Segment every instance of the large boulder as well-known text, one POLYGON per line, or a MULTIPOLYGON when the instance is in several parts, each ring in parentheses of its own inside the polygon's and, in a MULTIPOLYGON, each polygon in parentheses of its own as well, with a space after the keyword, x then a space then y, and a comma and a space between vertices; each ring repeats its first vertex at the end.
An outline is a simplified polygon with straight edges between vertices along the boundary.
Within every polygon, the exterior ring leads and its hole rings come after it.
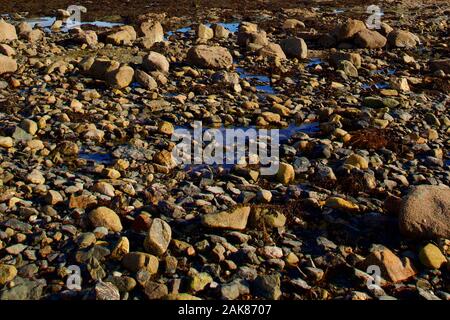
POLYGON ((138 29, 138 34, 143 38, 141 42, 144 47, 147 48, 151 48, 155 43, 164 41, 164 33, 163 28, 160 22, 152 20, 148 20, 141 23, 138 29))
POLYGON ((358 46, 362 48, 367 48, 371 49, 382 48, 386 45, 387 39, 382 35, 376 31, 371 30, 367 29, 364 29, 360 31, 354 36, 354 43, 358 46))
POLYGON ((209 40, 213 38, 214 37, 214 33, 213 29, 209 27, 204 24, 199 24, 197 27, 196 31, 197 39, 202 40, 209 40))
POLYGON ((308 52, 307 46, 304 40, 300 38, 289 38, 281 41, 281 46, 287 57, 302 59, 303 59, 307 58, 308 52))
POLYGON ((450 188, 445 186, 420 185, 415 187, 403 198, 399 215, 399 227, 402 234, 414 238, 443 238, 450 239, 450 188))
POLYGON ((11 41, 18 39, 15 27, 13 25, 6 22, 2 19, 0 19, 0 42, 11 41))
POLYGON ((394 30, 388 34, 387 40, 390 46, 394 47, 405 48, 411 48, 416 47, 416 46, 420 41, 418 37, 412 33, 408 31, 400 30, 394 30))
POLYGON ((143 67, 148 71, 158 71, 164 73, 168 73, 170 65, 168 60, 167 60, 165 56, 159 53, 151 51, 148 56, 146 56, 143 60, 143 67))
POLYGON ((134 69, 129 66, 125 65, 120 67, 119 68, 106 73, 105 76, 105 80, 109 87, 120 89, 120 88, 124 88, 130 85, 130 84, 133 80, 134 74, 134 69))
POLYGON ((216 69, 224 69, 232 66, 233 59, 229 51, 225 47, 215 46, 199 45, 191 48, 188 52, 187 56, 188 62, 196 66, 201 68, 216 69))
POLYGON ((9 73, 15 72, 16 71, 18 67, 16 62, 17 61, 7 56, 3 55, 0 54, 0 74, 9 73))
POLYGON ((85 71, 86 69, 86 74, 92 77, 97 79, 104 80, 106 76, 106 74, 118 69, 120 67, 120 63, 116 61, 108 59, 109 58, 99 58, 93 59, 92 64, 91 61, 92 58, 87 58, 85 61, 86 65, 84 65, 85 71))
POLYGON ((351 40, 357 33, 365 29, 367 29, 365 24, 363 21, 351 19, 348 19, 347 21, 341 24, 335 29, 335 33, 336 37, 339 42, 351 40))
POLYGON ((258 26, 255 24, 246 22, 242 22, 239 28, 237 35, 237 42, 239 46, 248 46, 251 44, 262 46, 269 44, 269 39, 268 41, 266 32, 262 30, 258 30, 258 26))
POLYGON ((135 74, 135 78, 138 83, 145 88, 149 90, 152 90, 156 89, 158 85, 155 79, 151 76, 145 72, 141 70, 136 70, 135 74))
POLYGON ((72 33, 74 33, 74 35, 73 40, 77 43, 81 44, 85 44, 91 47, 95 47, 98 43, 98 37, 95 31, 89 30, 73 29, 77 31, 72 33))
POLYGON ((286 56, 281 46, 275 43, 269 43, 269 44, 259 49, 258 52, 259 55, 265 57, 277 57, 281 59, 286 59, 286 56))
POLYGON ((106 43, 110 43, 116 45, 130 45, 136 40, 137 36, 136 32, 132 26, 122 26, 107 34, 105 41, 106 43))
POLYGON ((138 28, 138 32, 139 36, 146 37, 154 38, 156 42, 163 41, 164 37, 164 32, 162 26, 160 22, 151 20, 148 20, 141 23, 138 28))

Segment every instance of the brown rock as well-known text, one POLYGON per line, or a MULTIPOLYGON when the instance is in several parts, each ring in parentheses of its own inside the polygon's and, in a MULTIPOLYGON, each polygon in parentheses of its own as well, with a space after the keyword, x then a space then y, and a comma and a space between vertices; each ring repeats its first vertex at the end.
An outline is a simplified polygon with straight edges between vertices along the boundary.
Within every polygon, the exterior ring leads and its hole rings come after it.
POLYGON ((201 68, 218 69, 224 69, 229 67, 233 64, 233 59, 229 51, 225 48, 217 46, 198 45, 191 48, 188 52, 187 56, 188 62, 196 66, 201 68))
POLYGON ((218 24, 214 24, 211 28, 213 29, 215 38, 222 39, 230 38, 229 37, 231 33, 231 32, 223 26, 218 24))
POLYGON ((203 40, 209 40, 213 38, 214 37, 214 33, 213 29, 203 24, 199 24, 197 27, 196 34, 197 34, 197 38, 203 40))
POLYGON ((450 188, 443 186, 420 185, 415 187, 403 198, 399 218, 399 227, 402 234, 414 238, 443 238, 450 239, 450 188))
POLYGON ((150 71, 159 71, 163 73, 168 73, 170 65, 168 61, 162 54, 155 52, 151 51, 149 55, 144 58, 143 62, 143 66, 145 70, 150 71))
POLYGON ((137 36, 136 32, 132 26, 122 26, 112 31, 107 35, 105 39, 106 43, 110 43, 116 45, 130 45, 136 40, 137 36))
POLYGON ((110 73, 120 68, 120 63, 116 61, 105 58, 98 58, 93 60, 88 58, 81 62, 83 68, 89 76, 93 77, 97 79, 104 80, 107 73, 110 73))
POLYGON ((16 71, 17 71, 18 66, 17 65, 16 60, 4 55, 0 55, 0 74, 8 73, 12 73, 16 71))
POLYGON ((416 47, 416 46, 419 41, 418 37, 416 36, 412 33, 407 31, 401 30, 394 30, 388 34, 387 40, 389 44, 390 45, 394 47, 405 48, 411 48, 416 47))
POLYGON ((74 208, 85 209, 98 203, 94 195, 85 195, 75 196, 73 193, 70 197, 69 202, 69 208, 73 209, 74 208))
POLYGON ((132 272, 137 272, 142 269, 146 270, 151 274, 155 274, 158 272, 159 262, 157 258, 153 255, 141 252, 130 252, 123 257, 122 261, 122 265, 128 270, 132 272))
POLYGON ((16 51, 10 46, 6 44, 0 44, 0 54, 7 55, 5 56, 11 57, 15 55, 16 55, 16 51))
POLYGON ((283 24, 282 28, 285 29, 296 29, 305 28, 305 24, 302 22, 296 19, 286 19, 284 23, 283 24))
POLYGON ((158 42, 163 42, 164 40, 164 33, 163 28, 160 22, 152 20, 148 20, 141 23, 138 29, 138 34, 144 38, 145 47, 150 49, 152 45, 158 42))
POLYGON ((266 57, 277 57, 281 59, 286 59, 286 56, 283 50, 280 45, 273 43, 269 43, 269 44, 265 46, 258 50, 258 54, 261 56, 266 57))
POLYGON ((170 152, 166 150, 162 150, 154 155, 153 157, 153 161, 158 164, 169 168, 173 168, 176 165, 175 160, 171 152, 170 152))
POLYGON ((286 39, 281 42, 281 46, 286 55, 287 56, 293 58, 303 59, 307 58, 308 53, 308 49, 306 44, 304 40, 300 38, 290 38, 286 39))
POLYGON ((43 31, 42 31, 38 29, 35 29, 31 31, 25 34, 24 33, 24 38, 30 42, 33 43, 37 42, 43 39, 44 35, 43 31))
POLYGON ((361 55, 357 53, 356 53, 337 52, 331 56, 331 62, 332 62, 334 66, 338 66, 341 61, 346 60, 351 62, 356 68, 360 68, 362 62, 361 55))
POLYGON ((136 70, 135 75, 136 81, 141 85, 148 90, 155 90, 158 86, 156 80, 151 76, 145 72, 141 70, 136 70))
POLYGON ((354 41, 356 45, 362 48, 370 48, 368 49, 382 48, 386 45, 387 39, 382 35, 376 31, 371 30, 367 29, 364 29, 360 31, 354 36, 354 41))
POLYGON ((108 85, 109 86, 113 88, 124 88, 130 85, 133 80, 134 74, 134 70, 132 67, 128 66, 121 66, 121 67, 112 71, 106 73, 105 76, 105 80, 108 85))
POLYGON ((119 216, 112 210, 106 207, 99 207, 99 208, 92 210, 89 215, 89 219, 94 227, 105 227, 109 230, 116 232, 120 232, 122 229, 122 225, 119 216))
POLYGON ((203 225, 212 228, 224 229, 243 230, 246 228, 247 223, 250 212, 250 207, 240 207, 230 211, 225 211, 217 213, 212 213, 203 215, 202 220, 203 225))
POLYGON ((164 254, 168 247, 171 240, 172 232, 170 226, 166 222, 158 218, 154 218, 152 223, 147 233, 147 235, 144 241, 144 246, 147 252, 160 256, 164 254))
POLYGON ((147 281, 149 282, 146 282, 144 288, 144 292, 148 299, 153 300, 159 300, 163 298, 169 294, 168 289, 166 285, 161 283, 151 281, 147 281))
POLYGON ((84 44, 89 45, 87 46, 93 47, 98 44, 98 37, 95 31, 90 30, 86 30, 86 31, 83 30, 77 34, 74 38, 74 39, 77 43, 84 44))
POLYGON ((366 26, 363 21, 351 19, 348 19, 347 21, 337 27, 335 31, 336 36, 338 41, 340 42, 350 40, 354 37, 353 36, 362 30, 366 29, 366 26))
POLYGON ((17 35, 15 27, 13 25, 6 22, 2 19, 0 19, 0 42, 10 41, 17 40, 17 35))
POLYGON ((360 269, 366 270, 370 265, 374 265, 379 267, 381 271, 381 277, 394 283, 398 282, 403 281, 413 276, 417 273, 413 266, 408 258, 401 259, 395 255, 392 251, 385 247, 381 246, 377 246, 372 252, 361 264, 362 268, 360 269))

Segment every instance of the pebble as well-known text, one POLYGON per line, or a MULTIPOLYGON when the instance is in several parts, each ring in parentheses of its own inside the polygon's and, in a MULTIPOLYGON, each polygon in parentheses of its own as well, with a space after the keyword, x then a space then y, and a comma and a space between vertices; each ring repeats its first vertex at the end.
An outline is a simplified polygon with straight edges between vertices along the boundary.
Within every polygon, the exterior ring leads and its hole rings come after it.
POLYGON ((248 219, 250 212, 250 207, 240 207, 236 208, 229 212, 225 211, 216 213, 212 213, 203 215, 202 220, 202 224, 210 228, 228 229, 237 230, 244 230, 246 227, 248 219))
POLYGON ((256 295, 271 300, 277 300, 281 297, 282 293, 280 287, 280 279, 279 275, 261 275, 254 279, 252 292, 256 295))
POLYGON ((11 281, 16 277, 17 273, 17 269, 12 265, 1 264, 0 267, 0 285, 4 285, 11 281))
POLYGON ((89 212, 89 219, 94 227, 104 227, 111 231, 116 232, 120 232, 123 228, 119 217, 114 211, 106 207, 99 207, 89 212))
POLYGON ((144 246, 147 252, 160 256, 165 253, 170 243, 172 236, 172 232, 169 224, 159 218, 155 218, 152 222, 144 242, 144 246))
POLYGON ((367 258, 362 263, 364 267, 361 269, 366 270, 368 266, 373 265, 380 267, 381 271, 381 277, 386 279, 395 283, 408 279, 416 274, 417 272, 409 259, 405 258, 402 260, 391 251, 387 248, 382 246, 377 246, 367 258))
POLYGON ((123 257, 122 262, 123 266, 130 271, 135 273, 142 269, 146 270, 151 274, 157 273, 159 266, 159 262, 157 258, 153 255, 141 252, 130 252, 123 257))
POLYGON ((430 243, 429 243, 422 248, 419 253, 419 258, 422 264, 428 268, 434 269, 438 269, 444 264, 448 261, 447 260, 438 247, 430 243))

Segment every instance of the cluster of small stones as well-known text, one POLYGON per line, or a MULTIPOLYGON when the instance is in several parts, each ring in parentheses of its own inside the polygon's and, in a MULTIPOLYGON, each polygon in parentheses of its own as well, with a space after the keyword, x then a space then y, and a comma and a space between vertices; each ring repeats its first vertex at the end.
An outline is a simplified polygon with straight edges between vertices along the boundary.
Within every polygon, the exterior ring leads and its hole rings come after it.
POLYGON ((91 30, 87 26, 59 32, 68 13, 60 9, 50 32, 16 18, 0 22, 0 299, 170 299, 174 300, 259 298, 266 299, 450 299, 450 228, 449 115, 450 61, 448 57, 448 12, 438 16, 431 6, 410 24, 400 24, 397 16, 383 18, 381 30, 370 30, 362 20, 338 18, 302 8, 274 15, 255 13, 255 21, 241 21, 237 32, 233 33, 219 23, 193 25, 190 32, 165 35, 163 27, 169 19, 163 15, 145 14, 133 25, 91 30), (262 176, 256 165, 175 166, 171 152, 175 143, 170 139, 177 126, 187 126, 198 120, 206 127, 260 127, 283 128, 292 124, 317 123, 317 132, 296 132, 280 145, 281 164, 276 176, 262 176), (380 266, 381 282, 368 287, 370 265, 380 266), (269 76, 270 83, 263 83, 255 77, 244 78, 239 70, 269 76), (79 267, 81 283, 77 282, 73 266, 79 267), (273 89, 273 93, 259 89, 262 84, 273 89))

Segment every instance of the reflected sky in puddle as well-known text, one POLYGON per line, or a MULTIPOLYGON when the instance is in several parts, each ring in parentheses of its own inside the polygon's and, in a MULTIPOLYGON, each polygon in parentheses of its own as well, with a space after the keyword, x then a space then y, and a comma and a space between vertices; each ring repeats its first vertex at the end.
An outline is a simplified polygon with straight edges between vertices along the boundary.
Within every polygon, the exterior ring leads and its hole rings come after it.
POLYGON ((323 63, 323 60, 320 58, 311 58, 306 66, 307 67, 314 67, 323 63))
POLYGON ((272 87, 271 82, 269 77, 264 75, 253 74, 244 70, 244 68, 237 67, 236 71, 242 79, 256 82, 255 88, 259 91, 261 91, 267 94, 274 94, 275 92, 274 88, 272 87))
MULTIPOLYGON (((240 23, 241 22, 230 22, 228 23, 217 23, 217 24, 222 26, 233 33, 236 33, 238 30, 240 23)), ((193 27, 189 26, 187 27, 180 28, 174 31, 169 31, 167 32, 167 36, 170 36, 176 33, 187 33, 193 31, 193 27)), ((206 25, 209 27, 210 27, 214 24, 212 23, 207 23, 206 25)))
POLYGON ((384 82, 378 82, 380 83, 370 84, 366 84, 366 83, 361 85, 361 86, 364 90, 368 90, 374 87, 376 89, 386 89, 390 88, 390 85, 388 83, 384 82))
MULTIPOLYGON (((300 125, 295 124, 291 124, 287 127, 283 128, 267 128, 269 136, 272 130, 278 130, 279 134, 279 139, 280 143, 286 143, 294 134, 299 133, 303 133, 312 134, 316 133, 320 131, 318 122, 313 122, 311 123, 304 123, 300 125)), ((252 125, 247 127, 239 126, 223 126, 215 128, 209 127, 202 127, 203 134, 207 130, 212 129, 219 130, 224 136, 227 129, 247 131, 253 129, 257 131, 265 128, 259 128, 252 125)), ((191 127, 185 126, 175 126, 175 129, 186 129, 190 131, 195 130, 191 127)))
MULTIPOLYGON (((211 134, 211 137, 215 136, 212 131, 205 132, 210 129, 218 130, 221 134, 222 138, 217 137, 219 140, 223 139, 221 145, 225 144, 223 149, 224 163, 222 164, 215 163, 209 164, 199 164, 198 162, 193 164, 187 164, 183 165, 183 169, 188 172, 210 171, 212 169, 218 168, 219 166, 226 169, 230 169, 239 163, 237 159, 238 155, 236 148, 236 141, 234 145, 229 143, 226 139, 227 136, 225 130, 229 129, 234 130, 241 130, 250 137, 251 134, 254 138, 259 135, 266 135, 270 138, 275 136, 273 131, 277 130, 279 135, 279 142, 273 146, 278 146, 281 144, 286 144, 296 133, 303 133, 312 134, 319 131, 319 123, 315 122, 313 123, 307 123, 299 125, 293 124, 286 128, 277 129, 273 128, 263 132, 259 131, 257 127, 253 126, 244 127, 240 126, 233 126, 213 128, 208 128, 202 127, 202 132, 204 136, 210 134, 211 134), (231 151, 233 155, 233 161, 227 160, 226 155, 231 151), (253 134, 248 130, 256 130, 253 134)), ((179 126, 175 128, 187 130, 193 134, 194 129, 184 126, 179 126)), ((246 149, 248 149, 248 143, 249 138, 246 136, 246 149)), ((211 144, 210 140, 205 141, 206 145, 211 144)), ((273 155, 269 149, 269 156, 273 155)), ((247 158, 248 156, 248 150, 245 153, 247 158)), ((234 135, 238 134, 234 131, 234 135)))
MULTIPOLYGON (((102 21, 90 21, 92 22, 85 21, 87 22, 82 22, 78 24, 68 24, 64 21, 62 27, 60 30, 64 32, 70 31, 69 29, 77 27, 85 26, 89 25, 101 28, 110 28, 123 25, 122 23, 117 23, 102 21)), ((50 28, 57 19, 54 17, 39 17, 35 18, 31 18, 24 20, 33 28, 38 26, 43 27, 45 31, 49 32, 53 31, 50 28)))
POLYGON ((396 71, 396 69, 384 68, 383 69, 373 70, 369 72, 373 75, 377 74, 384 75, 394 75, 396 71))
POLYGON ((112 155, 109 153, 92 152, 88 151, 83 151, 78 154, 80 159, 85 159, 85 160, 94 162, 98 163, 109 164, 113 163, 114 159, 112 155))

